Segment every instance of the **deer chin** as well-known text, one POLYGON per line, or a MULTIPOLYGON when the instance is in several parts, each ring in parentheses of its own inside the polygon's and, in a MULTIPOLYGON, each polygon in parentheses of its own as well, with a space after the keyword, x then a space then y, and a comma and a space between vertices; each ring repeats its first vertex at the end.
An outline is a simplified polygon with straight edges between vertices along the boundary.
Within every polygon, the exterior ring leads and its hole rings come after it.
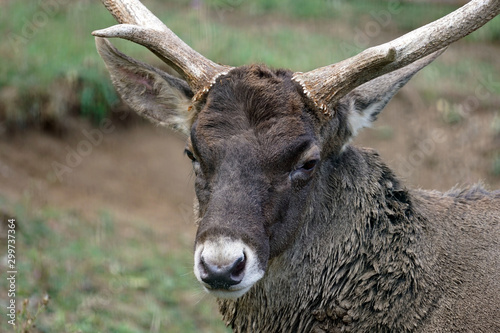
POLYGON ((194 259, 194 274, 207 293, 219 298, 232 299, 236 299, 242 296, 251 289, 252 286, 263 277, 265 272, 261 267, 257 255, 253 249, 240 240, 234 240, 227 237, 223 237, 213 240, 209 240, 197 245, 195 250, 194 259))
POLYGON ((210 294, 217 298, 235 300, 239 298, 245 294, 250 290, 253 285, 253 284, 245 288, 231 290, 215 289, 215 290, 203 285, 204 290, 210 294))

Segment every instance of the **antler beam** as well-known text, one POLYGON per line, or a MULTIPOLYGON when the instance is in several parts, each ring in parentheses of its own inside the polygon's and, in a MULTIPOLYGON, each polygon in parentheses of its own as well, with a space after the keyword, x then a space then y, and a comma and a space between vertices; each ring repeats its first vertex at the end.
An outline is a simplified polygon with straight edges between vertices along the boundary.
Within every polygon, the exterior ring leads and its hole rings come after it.
POLYGON ((113 16, 120 24, 109 28, 95 31, 92 34, 97 37, 115 38, 115 37, 129 40, 148 48, 166 63, 175 69, 178 73, 182 75, 196 95, 195 99, 205 93, 213 84, 218 76, 222 75, 228 72, 232 67, 217 64, 206 58, 194 50, 185 43, 154 15, 138 0, 125 0, 119 1, 105 0, 101 0, 104 5, 113 16))
POLYGON ((442 18, 392 41, 366 50, 355 56, 335 64, 323 67, 304 73, 295 73, 293 79, 302 85, 305 95, 325 114, 331 116, 331 111, 340 99, 355 88, 375 78, 398 69, 439 50, 473 32, 500 13, 500 0, 473 0, 457 10, 442 18))

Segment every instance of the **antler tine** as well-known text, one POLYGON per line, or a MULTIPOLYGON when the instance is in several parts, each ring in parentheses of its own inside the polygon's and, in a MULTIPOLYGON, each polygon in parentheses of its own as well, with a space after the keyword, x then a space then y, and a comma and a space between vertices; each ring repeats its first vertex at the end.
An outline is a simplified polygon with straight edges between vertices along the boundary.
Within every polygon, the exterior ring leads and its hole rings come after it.
POLYGON ((176 70, 181 75, 182 75, 196 94, 194 99, 197 99, 210 89, 217 77, 227 73, 232 67, 217 64, 206 58, 187 45, 153 14, 138 0, 123 0, 119 1, 107 0, 100 0, 108 10, 120 24, 109 28, 95 31, 92 34, 97 37, 118 38, 126 39, 147 47, 161 59, 176 70))
POLYGON ((398 69, 441 49, 471 33, 486 23, 500 13, 500 0, 474 0, 444 17, 392 41, 366 50, 355 56, 335 64, 323 67, 304 73, 295 73, 293 79, 302 85, 305 94, 319 110, 328 116, 332 116, 331 110, 340 99, 355 88, 375 78, 398 69))

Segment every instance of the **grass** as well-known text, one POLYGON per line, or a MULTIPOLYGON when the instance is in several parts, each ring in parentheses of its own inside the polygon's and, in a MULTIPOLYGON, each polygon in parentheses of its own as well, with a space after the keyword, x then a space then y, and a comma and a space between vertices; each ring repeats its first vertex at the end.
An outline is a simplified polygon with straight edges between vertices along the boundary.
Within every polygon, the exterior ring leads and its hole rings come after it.
MULTIPOLYGON (((367 24, 376 22, 387 33, 400 34, 429 22, 453 10, 453 6, 433 5, 433 10, 428 10, 428 4, 390 2, 326 0, 293 1, 289 0, 203 0, 205 10, 193 10, 193 0, 173 0, 167 4, 159 1, 150 1, 146 3, 167 25, 191 46, 211 59, 234 66, 251 63, 265 63, 273 67, 282 67, 303 71, 332 63, 353 55, 375 42, 369 38, 366 43, 355 43, 356 33, 367 33, 367 24), (348 27, 351 32, 338 34, 335 30, 340 26, 348 27), (236 17, 237 24, 222 19, 229 16, 236 17), (383 12, 390 14, 387 20, 381 19, 383 12)), ((0 122, 16 125, 56 120, 74 111, 98 121, 103 118, 118 101, 101 60, 96 53, 91 31, 116 23, 99 2, 81 0, 68 2, 42 2, 8 1, 0 3, 0 31, 4 32, 0 52, 3 61, 0 67, 0 122)), ((443 80, 458 85, 452 89, 465 90, 470 75, 463 77, 459 70, 470 68, 465 61, 452 68, 438 70, 443 80), (452 76, 461 76, 460 81, 452 76)), ((496 18, 470 37, 470 41, 500 41, 500 18, 496 18)), ((158 63, 154 56, 144 51, 142 47, 119 41, 117 45, 126 53, 150 63, 158 63)), ((491 68, 484 68, 485 73, 497 73, 491 68)), ((499 82, 500 78, 495 76, 494 81, 499 82)))
MULTIPOLYGON (((164 239, 152 230, 139 223, 134 225, 117 224, 110 215, 104 212, 96 220, 87 220, 71 212, 60 211, 48 208, 35 213, 24 205, 16 205, 14 214, 17 225, 17 282, 17 301, 19 306, 24 300, 23 314, 18 314, 18 326, 25 324, 38 313, 33 321, 35 326, 27 332, 114 332, 118 333, 139 332, 227 332, 217 312, 215 301, 202 292, 192 273, 190 245, 174 251, 166 248, 164 239), (44 298, 46 294, 50 297, 45 309, 37 309, 45 304, 44 298)), ((13 328, 2 319, 0 331, 9 333, 13 328)), ((6 278, 0 281, 0 294, 6 295, 7 285, 6 278)), ((0 303, 5 310, 7 300, 2 296, 0 303)), ((7 202, 0 199, 0 210, 7 202)))

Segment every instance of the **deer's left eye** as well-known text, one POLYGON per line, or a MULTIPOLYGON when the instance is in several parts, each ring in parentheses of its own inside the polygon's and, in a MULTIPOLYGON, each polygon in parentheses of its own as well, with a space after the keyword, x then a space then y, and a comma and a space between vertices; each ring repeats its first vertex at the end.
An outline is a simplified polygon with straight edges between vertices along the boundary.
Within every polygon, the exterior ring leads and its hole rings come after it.
POLYGON ((193 153, 194 152, 189 151, 191 150, 185 149, 184 154, 185 152, 185 154, 192 162, 196 162, 197 160, 193 153))
POLYGON ((290 178, 294 184, 299 186, 304 185, 310 180, 313 173, 319 161, 319 159, 311 159, 302 164, 297 166, 295 170, 293 170, 290 174, 290 178))
POLYGON ((296 185, 305 184, 311 177, 320 161, 320 152, 318 147, 315 145, 311 147, 304 153, 303 152, 301 162, 297 163, 295 167, 290 174, 290 178, 296 185))
POLYGON ((316 166, 318 162, 317 158, 306 162, 301 166, 298 168, 306 172, 312 172, 316 166))

